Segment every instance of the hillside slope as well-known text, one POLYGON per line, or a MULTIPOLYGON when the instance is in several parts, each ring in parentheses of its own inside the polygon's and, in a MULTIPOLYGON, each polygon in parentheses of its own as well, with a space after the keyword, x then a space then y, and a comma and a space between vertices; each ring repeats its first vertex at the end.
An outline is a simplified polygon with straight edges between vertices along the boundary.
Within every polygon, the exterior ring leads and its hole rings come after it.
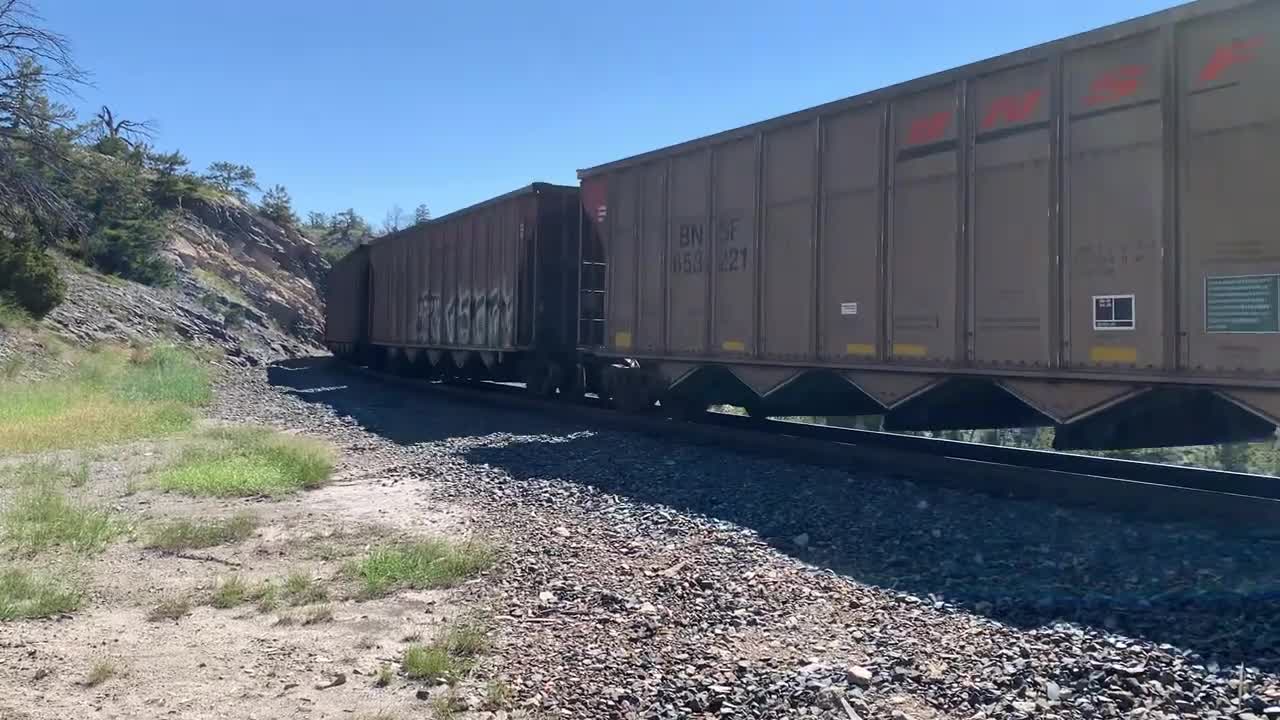
MULTIPOLYGON (((231 197, 217 201, 191 199, 171 217, 164 253, 177 270, 177 282, 170 288, 157 288, 103 275, 63 257, 58 266, 67 286, 66 300, 39 324, 84 346, 103 341, 180 340, 218 348, 238 364, 258 365, 284 358, 323 354, 323 281, 330 265, 310 240, 296 230, 280 226, 231 197)), ((0 328, 0 359, 34 350, 37 335, 0 328)))

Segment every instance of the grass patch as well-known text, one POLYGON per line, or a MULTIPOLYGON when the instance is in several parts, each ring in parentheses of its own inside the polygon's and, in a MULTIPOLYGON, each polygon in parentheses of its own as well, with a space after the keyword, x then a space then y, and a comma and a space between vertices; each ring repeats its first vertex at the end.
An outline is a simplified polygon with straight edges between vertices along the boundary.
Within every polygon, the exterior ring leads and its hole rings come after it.
POLYGON ((279 592, 278 588, 273 583, 267 582, 253 592, 253 598, 257 603, 257 610, 261 613, 267 613, 275 610, 280 606, 279 592))
POLYGON ((192 608, 188 599, 179 597, 166 599, 150 610, 147 616, 147 621, 156 622, 164 620, 177 620, 183 617, 189 613, 192 608))
POLYGON ((4 296, 0 295, 0 328, 10 330, 31 327, 35 322, 30 314, 4 296))
POLYGON ((190 428, 196 418, 193 408, 208 402, 211 392, 208 370, 193 355, 177 348, 160 348, 130 352, 113 347, 79 354, 68 376, 26 384, 9 379, 0 382, 0 452, 22 453, 79 448, 176 433, 190 428))
POLYGON ((100 685, 115 676, 119 674, 119 668, 114 662, 108 659, 100 659, 93 664, 86 678, 85 685, 89 687, 94 687, 100 685))
POLYGON ((215 273, 201 268, 193 269, 193 275, 204 285, 241 304, 247 305, 251 303, 241 289, 230 281, 215 273))
POLYGON ((243 541, 252 535, 258 524, 257 518, 244 512, 229 518, 203 521, 182 520, 171 522, 155 528, 145 546, 168 552, 174 552, 190 549, 199 549, 243 541))
POLYGON ((317 603, 328 599, 328 591, 313 579, 309 574, 294 572, 289 575, 284 584, 284 595, 289 604, 296 606, 317 603))
POLYGON ((160 489, 193 495, 225 497, 244 496, 278 496, 323 485, 330 477, 333 467, 332 451, 323 443, 305 438, 283 435, 263 427, 220 428, 209 432, 184 452, 176 463, 160 471, 155 478, 160 489))
POLYGON ((80 594, 64 587, 53 581, 33 574, 24 570, 10 568, 0 570, 0 621, 46 617, 62 613, 68 613, 78 608, 80 601, 80 594))
POLYGON ((474 624, 462 624, 448 627, 441 637, 428 645, 413 645, 406 649, 402 662, 402 669, 408 678, 438 680, 451 683, 462 677, 473 665, 476 657, 488 648, 488 638, 483 628, 474 624))
POLYGON ((218 583, 210 597, 209 604, 216 608, 225 609, 235 607, 245 602, 250 597, 250 591, 246 583, 238 576, 231 576, 218 583))
POLYGON ((384 664, 380 666, 375 678, 374 685, 377 687, 387 687, 394 679, 394 672, 390 665, 384 664))
POLYGON ((302 613, 301 625, 312 625, 332 622, 334 617, 332 607, 327 604, 310 607, 302 613))
POLYGON ((366 593, 372 596, 382 595, 394 589, 405 587, 419 589, 450 587, 490 567, 493 562, 493 553, 488 547, 474 542, 456 543, 440 539, 433 539, 418 542, 387 546, 375 549, 354 566, 354 572, 363 581, 366 593))
POLYGON ((11 505, 0 517, 0 540, 22 552, 35 553, 54 547, 63 547, 78 553, 92 553, 101 551, 122 530, 106 511, 73 501, 60 490, 51 478, 27 479, 29 484, 18 492, 11 505))

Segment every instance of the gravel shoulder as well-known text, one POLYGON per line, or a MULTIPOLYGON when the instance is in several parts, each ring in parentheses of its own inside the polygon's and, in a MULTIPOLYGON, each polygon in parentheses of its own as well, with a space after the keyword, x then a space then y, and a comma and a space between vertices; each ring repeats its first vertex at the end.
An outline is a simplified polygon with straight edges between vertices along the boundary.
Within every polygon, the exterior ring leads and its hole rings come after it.
POLYGON ((961 719, 978 718, 1280 718, 1280 571, 1275 542, 1186 525, 1138 523, 1103 514, 949 491, 893 478, 798 465, 443 399, 342 371, 327 361, 307 360, 231 372, 218 389, 210 421, 262 424, 327 440, 341 457, 333 484, 280 500, 195 500, 138 489, 138 480, 173 452, 167 443, 141 443, 95 452, 85 491, 140 526, 165 517, 219 517, 248 509, 261 523, 248 541, 173 556, 145 549, 136 538, 121 540, 90 561, 91 600, 71 617, 0 624, 0 718, 126 717, 237 718, 829 718, 961 719), (346 562, 386 539, 428 536, 481 539, 498 550, 498 563, 484 575, 450 590, 403 591, 378 600, 362 600, 343 575, 346 562), (313 625, 277 623, 281 610, 197 606, 178 621, 147 622, 147 612, 166 596, 207 594, 232 573, 254 582, 302 572, 329 589, 333 620, 313 625), (383 687, 376 680, 380 667, 396 666, 412 638, 430 639, 459 618, 484 618, 492 641, 452 692, 398 675, 383 687), (117 665, 118 676, 92 688, 83 683, 90 667, 104 657, 117 665))
POLYGON ((270 368, 269 384, 303 403, 261 402, 268 394, 249 373, 234 407, 258 404, 263 420, 336 437, 371 463, 402 466, 422 491, 466 509, 474 531, 510 549, 490 581, 477 595, 501 621, 491 669, 513 689, 516 705, 563 717, 640 718, 715 717, 1111 718, 1279 717, 1280 569, 1273 541, 1181 524, 1136 523, 1110 515, 950 491, 885 477, 803 466, 585 427, 513 411, 460 404, 344 372, 325 362, 299 362, 270 368))

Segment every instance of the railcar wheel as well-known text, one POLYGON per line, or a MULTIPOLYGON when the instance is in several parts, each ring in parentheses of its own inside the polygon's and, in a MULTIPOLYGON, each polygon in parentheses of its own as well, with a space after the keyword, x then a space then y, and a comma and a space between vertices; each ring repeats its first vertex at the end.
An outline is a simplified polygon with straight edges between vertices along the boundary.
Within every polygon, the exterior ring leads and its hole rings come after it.
POLYGON ((545 398, 554 397, 559 384, 559 368, 556 363, 542 360, 534 360, 529 363, 525 373, 526 391, 537 397, 545 398))

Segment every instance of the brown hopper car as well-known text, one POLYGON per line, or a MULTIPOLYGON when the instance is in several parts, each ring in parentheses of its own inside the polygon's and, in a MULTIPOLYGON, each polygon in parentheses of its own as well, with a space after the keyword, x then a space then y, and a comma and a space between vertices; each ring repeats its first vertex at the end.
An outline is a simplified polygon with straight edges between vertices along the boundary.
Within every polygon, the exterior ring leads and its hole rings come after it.
POLYGON ((577 188, 535 183, 528 187, 382 237, 345 258, 334 270, 330 281, 327 340, 336 354, 361 357, 375 366, 436 376, 525 381, 551 392, 574 362, 578 240, 580 204, 577 188), (366 332, 357 342, 351 342, 351 307, 356 305, 360 282, 367 288, 366 332), (364 278, 355 267, 364 262, 364 278), (367 261, 354 256, 363 253, 367 261))
POLYGON ((1059 447, 1129 447, 1213 442, 1267 436, 1280 420, 1280 21, 1280 1, 1204 0, 1193 4, 580 172, 584 219, 579 329, 586 385, 627 405, 732 403, 769 414, 884 414, 891 430, 1056 425, 1059 447))

